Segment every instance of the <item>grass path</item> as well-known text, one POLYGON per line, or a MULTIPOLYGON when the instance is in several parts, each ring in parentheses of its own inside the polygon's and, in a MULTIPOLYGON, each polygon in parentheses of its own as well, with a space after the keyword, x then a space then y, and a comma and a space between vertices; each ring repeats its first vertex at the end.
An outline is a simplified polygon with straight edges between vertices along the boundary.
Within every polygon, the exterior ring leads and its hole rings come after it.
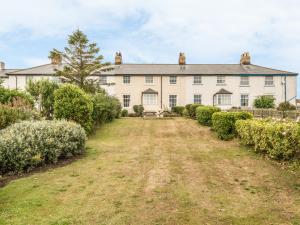
POLYGON ((198 224, 300 224, 300 172, 295 174, 281 168, 278 164, 263 159, 239 147, 237 141, 224 142, 216 139, 208 128, 199 126, 195 121, 183 119, 167 120, 143 120, 138 118, 118 120, 101 128, 96 135, 89 139, 87 156, 67 166, 53 169, 11 182, 0 190, 0 224, 61 225, 78 224, 123 225, 158 225, 162 224, 175 225, 198 224))

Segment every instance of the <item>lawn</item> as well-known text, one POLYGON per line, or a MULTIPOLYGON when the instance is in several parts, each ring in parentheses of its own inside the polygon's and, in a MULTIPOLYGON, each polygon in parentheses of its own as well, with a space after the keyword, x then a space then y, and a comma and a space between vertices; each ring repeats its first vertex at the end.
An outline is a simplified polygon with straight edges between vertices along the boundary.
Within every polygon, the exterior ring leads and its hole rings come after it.
POLYGON ((66 166, 54 168, 12 181, 4 187, 0 188, 0 224, 61 225, 73 224, 150 225, 167 224, 171 225, 204 224, 300 224, 300 172, 294 173, 287 169, 282 169, 280 164, 262 158, 239 146, 237 140, 225 142, 218 140, 208 128, 199 126, 195 121, 181 118, 166 120, 145 120, 138 118, 122 119, 103 126, 95 135, 89 138, 87 154, 82 158, 66 166))

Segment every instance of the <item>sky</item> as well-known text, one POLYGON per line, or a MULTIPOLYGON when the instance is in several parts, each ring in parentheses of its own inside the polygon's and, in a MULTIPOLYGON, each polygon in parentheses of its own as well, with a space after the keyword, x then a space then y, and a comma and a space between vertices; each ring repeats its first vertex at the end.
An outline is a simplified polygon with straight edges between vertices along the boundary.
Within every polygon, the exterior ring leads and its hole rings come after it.
MULTIPOLYGON (((178 52, 185 52, 187 63, 239 63, 240 55, 245 51, 250 52, 252 63, 260 65, 300 73, 300 0, 162 0, 41 0, 0 0, 0 61, 6 62, 6 68, 24 68, 49 63, 48 54, 53 48, 62 49, 66 44, 67 37, 75 30, 79 29, 86 33, 91 42, 96 42, 105 58, 105 61, 112 62, 116 51, 121 51, 124 63, 178 63, 178 52)), ((300 82, 298 82, 298 96, 300 96, 300 82)))

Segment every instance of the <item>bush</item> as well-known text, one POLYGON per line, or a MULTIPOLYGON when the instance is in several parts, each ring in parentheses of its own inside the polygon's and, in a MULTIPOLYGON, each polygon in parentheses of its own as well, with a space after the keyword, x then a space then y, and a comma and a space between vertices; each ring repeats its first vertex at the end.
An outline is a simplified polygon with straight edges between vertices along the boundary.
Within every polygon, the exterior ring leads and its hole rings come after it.
POLYGON ((236 128, 237 132, 242 144, 246 145, 253 146, 255 152, 266 154, 270 157, 274 159, 281 160, 287 160, 293 158, 299 151, 299 144, 300 138, 299 127, 296 122, 287 122, 259 120, 251 120, 247 121, 236 121, 236 128))
POLYGON ((199 106, 203 106, 200 104, 189 104, 187 108, 189 116, 193 119, 196 119, 196 110, 199 106))
POLYGON ((218 112, 222 111, 221 110, 220 108, 212 106, 199 106, 196 110, 196 117, 199 123, 206 126, 211 126, 212 124, 212 117, 213 113, 218 112))
POLYGON ((18 108, 4 105, 0 105, 0 130, 10 125, 23 120, 33 120, 40 119, 40 115, 36 112, 32 110, 28 109, 18 108))
POLYGON ((124 117, 128 117, 128 110, 127 109, 123 109, 121 113, 121 116, 124 117))
POLYGON ((74 123, 65 121, 42 121, 34 122, 24 121, 10 126, 0 132, 0 173, 25 171, 42 164, 55 163, 58 159, 80 154, 84 151, 86 136, 85 131, 78 125, 74 123))
POLYGON ((66 84, 57 89, 54 93, 54 117, 60 119, 64 119, 74 121, 80 124, 86 131, 86 132, 90 132, 92 128, 93 121, 92 117, 93 109, 93 104, 90 96, 86 94, 83 90, 76 86, 71 84, 66 84))
POLYGON ((175 106, 173 107, 172 107, 171 111, 176 114, 180 116, 183 116, 183 110, 186 108, 183 106, 175 106))
POLYGON ((54 91, 58 89, 59 87, 58 83, 54 81, 51 81, 47 79, 43 80, 36 81, 30 80, 26 88, 26 89, 35 99, 35 100, 39 105, 41 110, 41 114, 49 119, 51 119, 53 115, 54 107, 54 91))
POLYGON ((134 105, 133 108, 133 110, 137 116, 142 116, 144 111, 144 107, 141 105, 134 105))
POLYGON ((273 97, 267 96, 261 96, 257 98, 254 101, 254 106, 257 108, 274 108, 275 106, 275 102, 274 104, 275 99, 273 97))
POLYGON ((119 101, 114 97, 110 96, 105 93, 96 93, 93 97, 92 99, 93 103, 93 112, 92 116, 96 126, 97 125, 107 122, 109 122, 116 118, 119 118, 121 107, 121 105, 119 101))
POLYGON ((189 117, 189 114, 187 108, 185 108, 182 113, 183 116, 185 117, 189 117))
POLYGON ((219 138, 223 140, 228 140, 236 136, 235 122, 238 120, 243 120, 250 119, 254 118, 252 114, 247 112, 217 112, 212 115, 212 125, 213 129, 217 134, 218 138, 219 138))
POLYGON ((296 106, 291 104, 292 103, 286 102, 282 102, 282 104, 281 102, 277 108, 277 110, 281 111, 285 111, 296 110, 296 106))
POLYGON ((16 90, 7 89, 3 87, 0 86, 0 104, 5 104, 9 105, 14 106, 15 100, 17 99, 19 103, 22 102, 22 105, 28 107, 28 108, 32 108, 34 105, 34 100, 32 96, 22 91, 16 90))

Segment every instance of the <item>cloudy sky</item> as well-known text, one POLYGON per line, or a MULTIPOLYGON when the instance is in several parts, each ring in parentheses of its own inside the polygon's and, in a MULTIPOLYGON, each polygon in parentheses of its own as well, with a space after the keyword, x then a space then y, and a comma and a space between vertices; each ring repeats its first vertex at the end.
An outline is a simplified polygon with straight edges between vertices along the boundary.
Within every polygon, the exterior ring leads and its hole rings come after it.
POLYGON ((8 0, 0 0, 0 61, 5 61, 8 68, 19 68, 33 66, 48 62, 48 53, 54 47, 59 49, 65 47, 67 35, 78 28, 84 31, 92 42, 97 42, 107 62, 112 61, 115 52, 120 50, 123 55, 123 61, 130 63, 177 63, 179 51, 185 52, 187 59, 187 63, 239 63, 240 54, 244 51, 249 51, 252 57, 252 63, 300 73, 300 0, 294 0, 163 0, 42 0, 8 0))

